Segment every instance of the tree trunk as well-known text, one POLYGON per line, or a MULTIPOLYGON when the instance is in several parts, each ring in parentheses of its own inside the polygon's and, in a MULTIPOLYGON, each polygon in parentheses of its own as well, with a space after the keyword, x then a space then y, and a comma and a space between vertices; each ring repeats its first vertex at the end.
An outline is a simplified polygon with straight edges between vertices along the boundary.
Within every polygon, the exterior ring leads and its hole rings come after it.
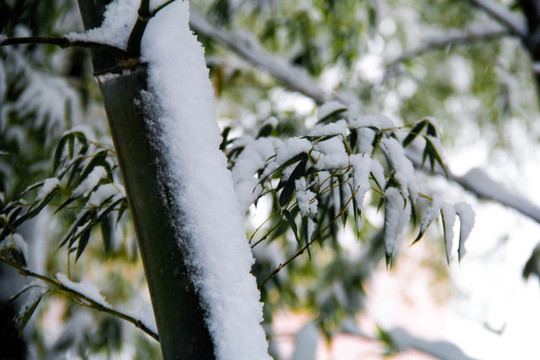
MULTIPOLYGON (((128 68, 122 67, 122 63, 105 51, 92 51, 92 61, 94 69, 103 98, 109 124, 124 182, 151 297, 164 359, 214 359, 214 347, 205 322, 199 295, 195 291, 184 262, 184 255, 170 220, 172 216, 167 195, 170 192, 166 183, 160 179, 159 165, 162 160, 148 130, 148 114, 143 111, 144 105, 140 90, 147 90, 147 71, 143 64, 132 65, 128 68)), ((101 26, 105 5, 111 0, 78 0, 85 29, 101 26)))

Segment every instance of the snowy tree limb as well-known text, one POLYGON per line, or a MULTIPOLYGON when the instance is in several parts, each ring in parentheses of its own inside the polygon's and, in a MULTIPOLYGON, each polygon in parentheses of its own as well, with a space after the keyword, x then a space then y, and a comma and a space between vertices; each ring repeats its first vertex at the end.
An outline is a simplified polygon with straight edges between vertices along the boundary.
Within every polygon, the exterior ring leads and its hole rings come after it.
POLYGON ((0 46, 16 45, 23 44, 46 44, 58 46, 62 48, 73 47, 81 47, 93 49, 97 49, 109 51, 119 58, 123 57, 126 55, 124 51, 114 46, 98 42, 78 40, 71 40, 65 37, 18 37, 14 38, 0 38, 0 46))
POLYGON ((49 285, 51 290, 54 292, 76 301, 79 305, 91 308, 98 311, 106 313, 131 323, 138 328, 159 342, 159 337, 157 333, 146 326, 142 321, 131 316, 107 306, 92 298, 80 292, 65 284, 57 278, 54 279, 37 273, 4 259, 0 259, 1 262, 15 269, 23 276, 37 279, 49 285))
MULTIPOLYGON (((459 185, 468 191, 480 198, 497 202, 503 205, 514 209, 535 221, 540 223, 540 207, 521 197, 512 193, 501 184, 491 179, 486 172, 479 168, 473 168, 462 176, 454 175, 451 171, 447 169, 447 179, 459 185)), ((413 163, 417 167, 421 167, 422 162, 421 158, 421 154, 414 151, 407 151, 407 156, 413 163)), ((443 170, 437 165, 433 172, 439 175, 445 176, 443 170)))
POLYGON ((527 27, 524 20, 522 18, 515 15, 507 8, 493 1, 489 0, 466 0, 481 9, 492 17, 499 22, 504 25, 512 32, 524 38, 527 34, 527 27))
POLYGON ((477 42, 482 42, 496 40, 509 35, 515 35, 510 31, 501 27, 501 29, 494 29, 474 31, 470 31, 463 33, 456 33, 443 38, 435 38, 427 40, 422 46, 405 53, 393 60, 387 63, 387 66, 393 66, 399 63, 410 60, 431 51, 438 49, 444 49, 451 46, 469 44, 477 42))

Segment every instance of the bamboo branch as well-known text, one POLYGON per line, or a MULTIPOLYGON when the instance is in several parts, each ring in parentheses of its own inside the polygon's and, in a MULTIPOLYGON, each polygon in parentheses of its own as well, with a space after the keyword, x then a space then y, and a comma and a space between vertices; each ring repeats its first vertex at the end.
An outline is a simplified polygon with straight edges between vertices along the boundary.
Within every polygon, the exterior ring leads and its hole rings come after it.
POLYGON ((393 66, 420 56, 428 52, 439 49, 444 49, 452 46, 469 44, 473 43, 497 40, 503 37, 516 35, 507 29, 489 29, 491 30, 475 31, 471 31, 464 33, 459 33, 453 34, 447 37, 435 39, 435 38, 427 40, 422 46, 405 53, 387 63, 387 66, 393 66))
POLYGON ((95 300, 68 286, 56 278, 54 279, 48 277, 34 272, 2 258, 0 258, 0 262, 1 262, 17 270, 23 277, 31 277, 42 281, 52 287, 51 290, 64 296, 67 298, 75 298, 80 305, 88 307, 98 311, 106 313, 131 323, 138 328, 159 342, 159 335, 149 328, 140 320, 112 308, 106 306, 95 300))
POLYGON ((130 34, 128 41, 127 48, 127 52, 128 56, 137 58, 140 56, 141 46, 141 42, 144 32, 149 21, 161 10, 176 0, 169 0, 162 4, 152 11, 150 11, 150 0, 141 0, 141 2, 138 11, 138 16, 135 24, 130 34))
POLYGON ((15 38, 8 38, 0 39, 0 46, 16 45, 23 44, 46 44, 58 46, 62 48, 75 47, 82 47, 92 49, 98 49, 108 51, 118 58, 125 57, 126 53, 121 49, 111 45, 92 41, 80 40, 71 40, 65 37, 17 37, 15 38))

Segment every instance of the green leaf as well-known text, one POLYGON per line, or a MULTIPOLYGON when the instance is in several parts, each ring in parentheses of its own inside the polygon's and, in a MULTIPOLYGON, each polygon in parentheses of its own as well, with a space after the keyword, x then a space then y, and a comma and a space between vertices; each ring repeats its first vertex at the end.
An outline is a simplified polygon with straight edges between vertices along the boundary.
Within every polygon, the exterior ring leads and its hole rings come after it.
POLYGON ((47 292, 43 293, 45 294, 42 294, 36 299, 32 302, 31 306, 25 307, 25 310, 22 317, 21 322, 19 329, 19 335, 20 337, 25 327, 30 319, 37 308, 40 302, 43 297, 47 292))
POLYGON ((82 254, 88 243, 90 237, 91 231, 91 227, 87 227, 82 233, 79 240, 77 248, 76 258, 76 262, 78 259, 82 254))
POLYGON ((62 155, 66 142, 67 141, 69 136, 74 136, 71 134, 67 134, 60 139, 56 147, 54 155, 53 166, 54 171, 56 171, 60 164, 62 155))
POLYGON ((440 165, 444 172, 446 177, 448 178, 449 176, 445 165, 443 162, 441 157, 436 148, 429 137, 425 137, 426 142, 426 146, 424 152, 423 159, 423 163, 422 161, 423 164, 427 155, 430 159, 430 164, 432 173, 433 172, 435 167, 435 162, 436 162, 440 165))
POLYGON ((222 140, 221 145, 220 143, 219 149, 222 151, 224 151, 229 142, 228 141, 228 136, 231 130, 231 127, 225 127, 221 134, 222 140))
POLYGON ((257 139, 263 137, 268 137, 272 135, 274 128, 271 124, 266 124, 259 130, 257 135, 256 137, 257 139))
POLYGON ((292 215, 291 214, 288 210, 283 210, 283 215, 284 215, 287 222, 290 226, 293 232, 299 247, 303 247, 302 246, 298 233, 298 231, 297 226, 292 215))
POLYGON ((426 124, 428 122, 425 120, 419 121, 421 122, 416 123, 404 140, 402 144, 403 144, 403 147, 407 147, 420 133, 426 124))
POLYGON ((104 247, 105 253, 108 254, 110 253, 112 246, 112 226, 110 217, 107 217, 107 218, 101 221, 101 231, 104 247))
POLYGON ((39 214, 44 207, 48 205, 48 204, 55 196, 59 189, 58 187, 54 187, 52 191, 47 194, 37 205, 32 206, 28 212, 24 215, 18 218, 11 226, 15 228, 22 224, 23 222, 32 218, 39 214))
POLYGON ((339 115, 340 115, 348 109, 345 107, 342 108, 339 108, 331 112, 319 120, 317 123, 318 124, 328 123, 338 120, 339 115))

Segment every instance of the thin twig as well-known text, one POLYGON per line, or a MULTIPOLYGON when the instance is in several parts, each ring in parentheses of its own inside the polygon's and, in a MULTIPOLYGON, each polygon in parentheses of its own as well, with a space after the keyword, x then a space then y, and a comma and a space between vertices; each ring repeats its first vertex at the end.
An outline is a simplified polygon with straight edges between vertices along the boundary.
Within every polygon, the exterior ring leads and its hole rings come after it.
POLYGON ((88 307, 98 311, 106 313, 131 323, 156 340, 159 341, 159 335, 149 328, 138 319, 109 307, 103 305, 89 297, 66 285, 56 278, 54 279, 48 277, 34 272, 4 259, 0 258, 0 262, 16 269, 22 276, 35 278, 53 286, 52 291, 63 295, 68 298, 75 298, 80 305, 88 307))

